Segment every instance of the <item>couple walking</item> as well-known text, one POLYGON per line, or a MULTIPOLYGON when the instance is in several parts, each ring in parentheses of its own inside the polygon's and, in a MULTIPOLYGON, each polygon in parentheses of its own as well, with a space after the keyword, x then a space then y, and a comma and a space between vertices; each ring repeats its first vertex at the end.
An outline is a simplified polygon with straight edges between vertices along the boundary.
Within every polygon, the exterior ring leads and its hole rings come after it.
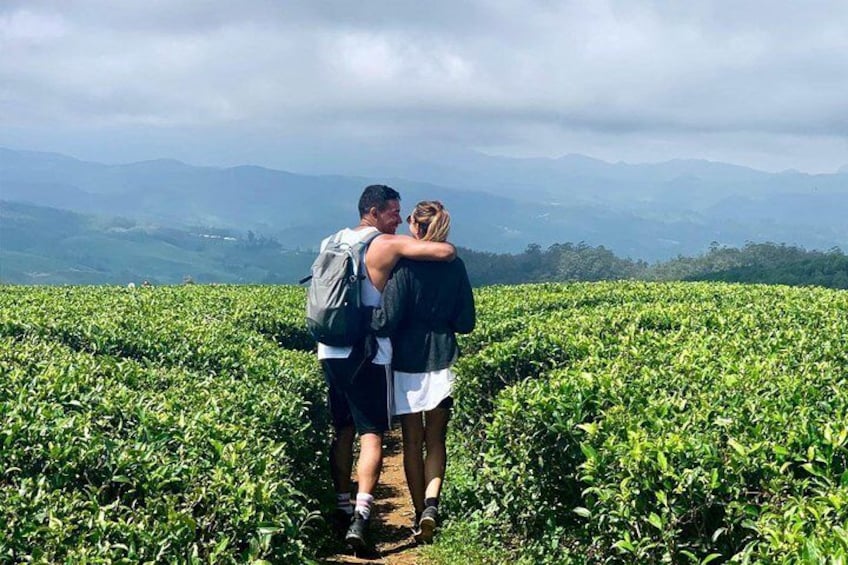
POLYGON ((385 185, 366 186, 359 202, 360 223, 357 227, 344 229, 322 242, 322 252, 331 242, 362 250, 360 298, 368 330, 364 339, 352 346, 333 346, 318 342, 318 354, 329 390, 329 404, 334 432, 330 455, 331 472, 337 497, 336 519, 346 531, 344 540, 357 551, 370 547, 369 532, 375 488, 381 473, 383 434, 389 430, 392 416, 400 416, 403 438, 404 468, 415 512, 413 532, 419 542, 431 542, 438 520, 438 504, 446 463, 445 434, 452 404, 451 391, 454 377, 451 368, 458 355, 455 333, 470 333, 476 321, 471 288, 463 261, 457 258, 454 246, 446 242, 450 227, 450 214, 438 201, 420 202, 407 218, 411 236, 395 235, 401 221, 399 192, 385 185), (354 439, 358 433, 361 442, 357 467, 358 491, 352 501, 351 484, 354 439))

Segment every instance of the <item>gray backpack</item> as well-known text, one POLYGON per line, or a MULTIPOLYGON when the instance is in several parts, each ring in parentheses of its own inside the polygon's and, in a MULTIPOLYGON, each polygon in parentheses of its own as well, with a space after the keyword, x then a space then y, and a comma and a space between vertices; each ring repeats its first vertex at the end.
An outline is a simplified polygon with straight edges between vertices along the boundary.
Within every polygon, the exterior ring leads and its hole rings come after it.
POLYGON ((351 245, 341 241, 341 232, 337 233, 320 252, 312 266, 311 282, 308 290, 306 307, 307 327, 315 340, 326 345, 335 346, 351 346, 361 342, 368 330, 371 321, 366 318, 361 301, 361 286, 366 277, 363 266, 364 250, 381 232, 376 231, 367 235, 358 242, 351 245))

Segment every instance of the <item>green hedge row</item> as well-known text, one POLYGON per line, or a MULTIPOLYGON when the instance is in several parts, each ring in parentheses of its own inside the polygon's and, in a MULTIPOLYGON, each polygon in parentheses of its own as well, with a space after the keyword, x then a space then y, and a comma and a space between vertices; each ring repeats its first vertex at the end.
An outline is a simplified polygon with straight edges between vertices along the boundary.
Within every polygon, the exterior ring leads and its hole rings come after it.
MULTIPOLYGON (((462 338, 445 505, 450 520, 431 556, 457 562, 595 563, 602 562, 845 562, 848 545, 848 399, 848 294, 833 291, 711 284, 604 283, 478 288, 479 329, 462 338)), ((303 290, 289 287, 189 287, 146 289, 1 287, 0 297, 0 560, 55 562, 240 562, 262 559, 293 563, 310 558, 321 527, 315 512, 331 499, 324 467, 327 427, 323 384, 303 322, 303 290)))
POLYGON ((75 562, 241 562, 264 559, 276 562, 300 562, 313 555, 324 527, 318 513, 331 499, 324 455, 328 431, 323 383, 313 352, 279 348, 280 334, 265 330, 302 323, 302 290, 197 287, 145 289, 67 288, 41 289, 6 287, 0 289, 0 478, 0 561, 75 562))
MULTIPOLYGON (((478 546, 498 548, 488 559, 510 558, 530 562, 824 562, 844 562, 848 553, 848 339, 848 294, 833 291, 698 284, 635 284, 563 285, 550 297, 572 311, 550 309, 505 340, 482 347, 458 365, 457 417, 450 441, 452 457, 445 496, 454 521, 435 554, 455 558, 461 538, 450 531, 479 533, 478 546)), ((544 302, 530 290, 513 296, 523 307, 544 302)))

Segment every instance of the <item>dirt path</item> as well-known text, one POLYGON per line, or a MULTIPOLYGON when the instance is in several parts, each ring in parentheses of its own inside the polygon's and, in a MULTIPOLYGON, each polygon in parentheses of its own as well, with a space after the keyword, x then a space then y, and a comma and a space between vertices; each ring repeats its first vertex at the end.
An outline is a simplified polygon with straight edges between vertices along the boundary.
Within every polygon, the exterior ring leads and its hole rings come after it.
POLYGON ((331 564, 366 563, 394 565, 413 565, 419 563, 417 547, 412 537, 410 528, 413 518, 413 511, 406 484, 402 460, 402 444, 400 430, 396 429, 386 435, 384 446, 384 462, 380 480, 375 493, 376 502, 372 536, 377 545, 374 555, 354 556, 350 550, 323 558, 320 563, 331 564))

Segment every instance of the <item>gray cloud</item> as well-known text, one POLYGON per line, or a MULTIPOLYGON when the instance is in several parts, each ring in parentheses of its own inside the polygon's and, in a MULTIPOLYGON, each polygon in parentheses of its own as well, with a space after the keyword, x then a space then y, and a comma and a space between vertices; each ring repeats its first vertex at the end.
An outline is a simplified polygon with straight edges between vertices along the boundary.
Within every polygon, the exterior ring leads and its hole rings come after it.
POLYGON ((213 136, 270 136, 270 130, 283 135, 354 139, 372 136, 422 141, 442 140, 522 154, 554 155, 580 151, 613 160, 632 154, 631 142, 654 148, 657 159, 722 155, 721 159, 770 168, 834 169, 848 161, 848 4, 839 0, 806 2, 654 1, 559 2, 547 1, 458 2, 319 2, 152 0, 146 2, 10 0, 0 5, 0 127, 20 134, 14 139, 0 133, 0 143, 32 138, 45 128, 81 132, 94 128, 117 132, 124 128, 147 128, 166 136, 175 129, 202 128, 213 136), (797 141, 796 155, 763 153, 763 147, 782 146, 776 139, 797 141))

